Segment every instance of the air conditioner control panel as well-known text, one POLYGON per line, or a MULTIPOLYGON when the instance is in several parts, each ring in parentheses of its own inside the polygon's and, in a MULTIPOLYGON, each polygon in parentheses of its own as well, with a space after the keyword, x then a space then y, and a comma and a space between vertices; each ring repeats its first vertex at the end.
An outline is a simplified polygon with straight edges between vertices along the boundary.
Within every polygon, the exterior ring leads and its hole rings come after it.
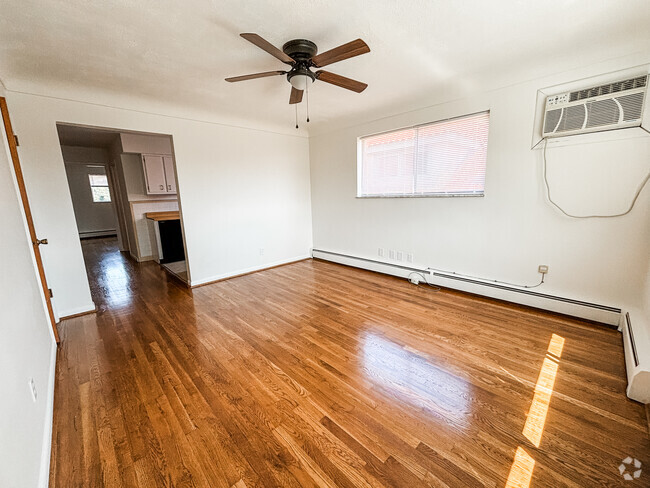
POLYGON ((569 93, 562 93, 564 94, 560 94, 548 97, 546 101, 546 108, 551 107, 559 105, 563 105, 569 102, 569 93))

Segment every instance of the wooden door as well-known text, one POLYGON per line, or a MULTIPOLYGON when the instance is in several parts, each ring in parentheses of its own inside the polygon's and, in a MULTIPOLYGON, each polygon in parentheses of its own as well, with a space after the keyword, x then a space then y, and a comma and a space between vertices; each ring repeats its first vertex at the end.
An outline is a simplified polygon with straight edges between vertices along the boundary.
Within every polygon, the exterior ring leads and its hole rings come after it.
POLYGON ((58 344, 60 341, 50 297, 50 292, 47 283, 39 246, 48 244, 47 239, 38 239, 36 235, 35 229, 23 177, 18 155, 16 140, 10 120, 5 97, 0 97, 0 109, 7 137, 17 182, 33 249, 40 279, 42 285, 42 289, 55 338, 58 344))
POLYGON ((174 164, 172 156, 163 156, 167 192, 170 193, 177 193, 176 182, 175 177, 174 164))
POLYGON ((167 193, 163 157, 158 155, 143 155, 143 164, 148 194, 163 194, 167 193))

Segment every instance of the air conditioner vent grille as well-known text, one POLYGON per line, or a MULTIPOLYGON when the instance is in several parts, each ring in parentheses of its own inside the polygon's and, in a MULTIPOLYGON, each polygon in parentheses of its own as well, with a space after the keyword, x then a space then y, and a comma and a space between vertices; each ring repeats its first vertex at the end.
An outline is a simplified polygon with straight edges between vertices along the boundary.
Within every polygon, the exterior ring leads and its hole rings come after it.
POLYGON ((578 130, 582 128, 585 122, 586 112, 584 104, 569 106, 564 109, 564 115, 556 131, 557 132, 564 132, 578 130))
POLYGON ((638 92, 632 94, 620 96, 617 99, 623 109, 624 114, 623 121, 629 121, 641 118, 645 92, 638 92))
POLYGON ((645 87, 647 82, 647 76, 638 77, 587 89, 571 92, 569 96, 569 101, 571 102, 600 96, 633 89, 645 87))
POLYGON ((612 99, 605 99, 586 103, 587 108, 588 118, 586 126, 587 128, 596 127, 615 124, 618 123, 620 115, 620 111, 616 102, 612 99))
POLYGON ((560 119, 562 113, 562 109, 556 109, 552 110, 549 110, 546 114, 544 125, 544 133, 553 132, 557 126, 560 119))

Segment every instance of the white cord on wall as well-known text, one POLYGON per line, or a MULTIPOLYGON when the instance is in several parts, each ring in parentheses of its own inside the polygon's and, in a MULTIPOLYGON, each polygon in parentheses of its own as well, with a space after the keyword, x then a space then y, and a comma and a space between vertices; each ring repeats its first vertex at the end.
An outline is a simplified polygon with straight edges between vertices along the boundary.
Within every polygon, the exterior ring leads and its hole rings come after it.
POLYGON ((626 211, 618 214, 606 215, 589 215, 583 216, 573 215, 567 212, 563 209, 555 202, 552 200, 551 195, 550 187, 547 176, 547 164, 546 151, 548 142, 548 138, 544 138, 543 157, 543 177, 548 201, 567 217, 578 219, 599 218, 610 218, 623 216, 629 214, 634 207, 639 196, 650 178, 650 171, 645 177, 637 190, 629 207, 626 211))

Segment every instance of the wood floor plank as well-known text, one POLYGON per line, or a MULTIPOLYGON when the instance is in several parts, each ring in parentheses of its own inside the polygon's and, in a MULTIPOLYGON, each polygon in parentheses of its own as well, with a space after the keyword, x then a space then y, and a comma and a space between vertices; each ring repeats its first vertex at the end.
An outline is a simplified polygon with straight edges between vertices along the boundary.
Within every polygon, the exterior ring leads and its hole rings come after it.
POLYGON ((529 487, 649 486, 650 471, 628 483, 617 468, 627 455, 650 467, 650 441, 644 407, 625 398, 626 377, 620 333, 592 323, 453 291, 414 286, 403 280, 321 261, 308 260, 190 290, 151 262, 135 263, 117 251, 115 238, 85 240, 82 246, 98 314, 68 319, 59 326, 62 341, 57 360, 50 487, 208 487, 212 488, 297 487, 385 488, 392 487, 504 487, 511 477, 532 465, 529 487), (540 415, 540 405, 533 404, 549 356, 556 364, 552 390, 540 415), (525 428, 530 411, 535 412, 539 442, 527 436, 525 428), (564 340, 561 355, 548 356, 553 336, 564 340), (523 451, 534 463, 514 463, 523 451))

